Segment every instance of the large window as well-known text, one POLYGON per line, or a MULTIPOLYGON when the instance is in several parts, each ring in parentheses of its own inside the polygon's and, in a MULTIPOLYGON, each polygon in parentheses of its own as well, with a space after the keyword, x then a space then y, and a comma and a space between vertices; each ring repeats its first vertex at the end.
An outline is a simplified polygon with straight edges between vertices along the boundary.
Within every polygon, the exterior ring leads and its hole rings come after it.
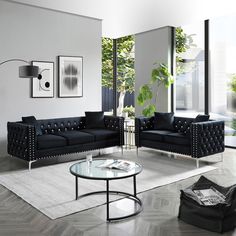
POLYGON ((175 81, 176 111, 177 115, 182 116, 186 116, 193 117, 200 113, 204 113, 204 72, 204 23, 198 24, 183 26, 176 28, 176 83, 175 81))
POLYGON ((209 20, 209 28, 204 29, 204 23, 176 28, 176 81, 175 86, 176 102, 176 113, 181 116, 189 116, 193 117, 200 113, 210 113, 210 118, 224 120, 225 122, 225 141, 226 145, 236 147, 236 68, 235 64, 236 58, 236 33, 234 30, 236 26, 236 16, 225 16, 209 20), (206 79, 204 71, 205 66, 204 62, 205 56, 204 41, 209 43, 209 49, 206 63, 209 73, 206 79), (205 94, 205 84, 207 85, 208 90, 205 94), (207 107, 203 107, 205 103, 207 107))
POLYGON ((210 94, 209 98, 210 104, 210 114, 212 118, 217 119, 225 120, 225 135, 226 145, 232 146, 236 146, 236 78, 236 34, 235 30, 236 24, 236 16, 225 16, 210 20, 210 64, 210 94))

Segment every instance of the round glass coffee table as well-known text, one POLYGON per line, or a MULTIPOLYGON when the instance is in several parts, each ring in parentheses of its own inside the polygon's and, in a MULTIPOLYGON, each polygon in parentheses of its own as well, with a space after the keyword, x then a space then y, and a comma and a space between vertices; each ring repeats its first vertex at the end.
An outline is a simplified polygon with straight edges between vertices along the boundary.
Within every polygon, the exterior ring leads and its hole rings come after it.
POLYGON ((111 169, 107 167, 100 167, 104 164, 111 163, 115 163, 126 160, 108 159, 103 158, 101 159, 94 159, 90 164, 84 159, 75 164, 70 167, 70 173, 75 176, 75 195, 76 199, 94 194, 106 194, 106 203, 107 217, 107 221, 113 221, 120 220, 137 215, 142 211, 142 201, 137 197, 136 186, 136 177, 142 170, 142 166, 137 163, 129 161, 131 168, 125 171, 126 170, 115 169, 111 169), (109 195, 114 194, 124 196, 124 197, 134 201, 139 206, 137 210, 131 214, 119 217, 109 217, 109 195), (106 191, 100 191, 92 192, 78 196, 78 177, 81 178, 106 181, 106 191), (133 194, 125 192, 115 191, 109 191, 109 181, 119 179, 128 178, 133 177, 133 194))

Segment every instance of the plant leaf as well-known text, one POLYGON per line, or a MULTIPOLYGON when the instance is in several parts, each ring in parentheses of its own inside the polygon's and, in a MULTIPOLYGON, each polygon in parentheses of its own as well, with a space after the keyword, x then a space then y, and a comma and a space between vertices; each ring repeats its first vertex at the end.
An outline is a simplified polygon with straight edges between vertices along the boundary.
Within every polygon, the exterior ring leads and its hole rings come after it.
POLYGON ((147 117, 149 117, 153 116, 155 111, 156 111, 156 108, 154 104, 150 104, 144 108, 142 112, 143 115, 147 117))

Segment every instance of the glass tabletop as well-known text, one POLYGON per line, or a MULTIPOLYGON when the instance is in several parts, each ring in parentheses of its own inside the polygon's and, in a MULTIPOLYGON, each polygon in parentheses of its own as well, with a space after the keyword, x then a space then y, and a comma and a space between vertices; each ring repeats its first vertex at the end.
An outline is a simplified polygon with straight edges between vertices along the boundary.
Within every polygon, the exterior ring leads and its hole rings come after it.
POLYGON ((103 158, 101 159, 95 159, 90 163, 89 163, 84 159, 75 164, 70 167, 70 173, 74 175, 82 178, 93 179, 109 180, 110 179, 119 179, 133 176, 139 174, 142 170, 142 166, 139 164, 135 162, 123 160, 115 159, 107 159, 103 158), (119 163, 129 163, 129 166, 130 165, 128 170, 123 170, 111 168, 111 165, 119 163), (103 166, 105 165, 106 167, 103 166))

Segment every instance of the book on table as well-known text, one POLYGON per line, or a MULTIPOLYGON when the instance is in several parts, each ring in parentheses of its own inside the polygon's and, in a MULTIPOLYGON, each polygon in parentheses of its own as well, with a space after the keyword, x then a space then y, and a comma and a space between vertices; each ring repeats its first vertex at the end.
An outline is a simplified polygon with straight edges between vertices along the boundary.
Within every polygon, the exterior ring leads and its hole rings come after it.
POLYGON ((102 168, 114 169, 126 171, 129 171, 135 167, 135 163, 123 160, 106 160, 105 162, 97 166, 97 167, 102 168))

